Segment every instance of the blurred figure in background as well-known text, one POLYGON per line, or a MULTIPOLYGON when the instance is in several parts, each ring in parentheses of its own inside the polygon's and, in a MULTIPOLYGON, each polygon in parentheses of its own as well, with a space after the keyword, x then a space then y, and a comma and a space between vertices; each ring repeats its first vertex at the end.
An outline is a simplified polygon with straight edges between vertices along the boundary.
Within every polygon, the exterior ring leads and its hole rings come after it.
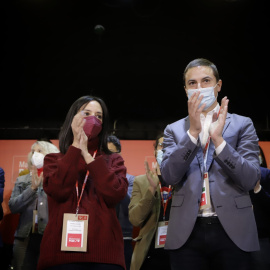
POLYGON ((43 164, 45 155, 52 153, 58 153, 59 151, 57 147, 51 143, 46 141, 36 141, 31 147, 31 151, 28 155, 28 167, 29 173, 18 177, 14 186, 9 203, 9 207, 12 213, 20 213, 19 223, 15 233, 13 248, 13 252, 12 265, 14 270, 28 269, 26 270, 36 269, 39 253, 39 248, 44 230, 48 221, 48 216, 47 197, 43 189, 42 183, 43 179, 43 164))
POLYGON ((253 206, 254 213, 257 226, 258 233, 260 246, 260 250, 253 253, 252 254, 254 269, 259 270, 266 270, 270 269, 270 171, 267 167, 266 160, 262 149, 260 146, 260 152, 259 156, 261 172, 261 179, 257 183, 254 189, 249 192, 253 206))
MULTIPOLYGON (((3 216, 4 215, 2 206, 3 198, 4 189, 5 181, 5 175, 4 171, 0 166, 0 221, 2 220, 3 216)), ((1 243, 1 237, 0 240, 0 248, 1 246, 2 241, 1 243)))
MULTIPOLYGON (((4 171, 0 166, 0 222, 3 218, 4 214, 2 205, 3 199, 4 188, 5 182, 5 175, 4 171)), ((3 245, 1 235, 0 236, 0 252, 2 251, 3 245)))
POLYGON ((134 227, 140 227, 139 234, 135 239, 136 243, 134 249, 131 262, 131 270, 145 270, 152 269, 159 270, 170 269, 169 255, 168 251, 164 250, 164 246, 166 238, 166 234, 170 211, 172 194, 172 189, 170 185, 166 185, 160 173, 160 166, 162 158, 163 140, 163 133, 157 136, 154 146, 154 155, 157 161, 157 167, 151 172, 147 161, 145 161, 145 175, 136 176, 134 180, 131 200, 129 206, 129 218, 134 227))
MULTIPOLYGON (((133 225, 130 223, 128 215, 128 206, 130 202, 131 192, 132 194, 133 183, 135 176, 131 175, 127 173, 126 175, 128 182, 128 191, 126 196, 125 197, 116 207, 117 216, 119 220, 122 230, 124 242, 124 249, 126 268, 128 270, 130 269, 130 264, 133 250, 132 243, 132 239, 133 225)), ((108 148, 111 152, 115 153, 119 153, 121 156, 121 149, 122 149, 120 141, 115 135, 111 135, 109 136, 108 137, 108 148)))

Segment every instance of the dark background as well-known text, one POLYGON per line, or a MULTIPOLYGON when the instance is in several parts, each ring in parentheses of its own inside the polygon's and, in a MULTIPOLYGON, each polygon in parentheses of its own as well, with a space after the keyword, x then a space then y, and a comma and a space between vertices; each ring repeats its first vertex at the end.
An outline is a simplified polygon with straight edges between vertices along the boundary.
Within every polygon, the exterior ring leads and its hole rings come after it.
POLYGON ((199 57, 207 58, 217 65, 223 84, 218 100, 227 95, 229 99, 229 112, 251 117, 253 121, 260 140, 270 140, 269 123, 269 40, 269 15, 265 0, 126 0, 64 0, 10 0, 2 3, 2 41, 1 74, 0 139, 37 139, 43 137, 57 140, 59 130, 70 106, 79 96, 91 94, 103 98, 109 108, 111 123, 111 130, 121 139, 154 139, 159 131, 163 131, 167 124, 175 121, 187 115, 187 100, 183 86, 182 77, 183 70, 190 61, 199 57))

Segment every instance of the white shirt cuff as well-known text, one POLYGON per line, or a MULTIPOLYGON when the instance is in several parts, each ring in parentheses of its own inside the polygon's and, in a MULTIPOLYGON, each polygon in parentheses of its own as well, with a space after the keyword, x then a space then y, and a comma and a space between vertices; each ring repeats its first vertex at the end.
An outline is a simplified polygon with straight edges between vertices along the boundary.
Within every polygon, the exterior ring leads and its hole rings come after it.
POLYGON ((187 133, 191 140, 194 144, 197 144, 198 139, 197 139, 190 134, 188 129, 187 133))
POLYGON ((215 150, 217 156, 221 153, 224 148, 226 144, 226 142, 224 139, 223 141, 215 150))

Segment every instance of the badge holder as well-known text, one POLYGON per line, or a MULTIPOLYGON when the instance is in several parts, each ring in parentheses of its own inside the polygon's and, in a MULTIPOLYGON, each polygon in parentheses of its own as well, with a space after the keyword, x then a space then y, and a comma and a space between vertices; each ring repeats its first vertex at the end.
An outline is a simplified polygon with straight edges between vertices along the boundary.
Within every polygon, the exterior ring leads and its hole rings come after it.
POLYGON ((200 206, 200 210, 203 210, 211 207, 210 197, 209 182, 208 172, 204 173, 204 178, 202 191, 201 198, 200 206))
POLYGON ((158 222, 158 226, 156 231, 155 244, 155 248, 163 248, 165 245, 165 241, 166 241, 168 225, 168 221, 160 221, 162 222, 158 222))
POLYGON ((86 214, 79 214, 65 213, 63 219, 63 227, 62 236, 61 247, 61 251, 71 251, 86 252, 87 250, 87 242, 88 226, 88 222, 89 216, 86 214))

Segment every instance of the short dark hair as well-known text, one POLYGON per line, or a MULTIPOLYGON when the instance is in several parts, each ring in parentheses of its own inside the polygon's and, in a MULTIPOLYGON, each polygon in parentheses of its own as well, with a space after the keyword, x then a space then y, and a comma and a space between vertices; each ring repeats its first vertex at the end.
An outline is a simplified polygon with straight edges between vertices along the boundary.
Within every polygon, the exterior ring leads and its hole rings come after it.
POLYGON ((154 148, 156 151, 159 141, 160 138, 164 137, 164 133, 162 132, 158 134, 154 143, 154 148))
POLYGON ((89 102, 94 100, 98 102, 101 106, 103 112, 102 129, 98 136, 99 138, 99 143, 98 147, 100 151, 102 151, 107 154, 111 153, 108 148, 107 143, 107 139, 109 127, 109 115, 107 107, 105 103, 101 98, 94 96, 83 96, 79 98, 71 105, 71 106, 68 112, 65 120, 59 134, 59 148, 61 152, 61 153, 65 154, 72 143, 73 141, 73 134, 71 126, 74 117, 79 111, 81 107, 86 107, 89 102))
POLYGON ((215 77, 217 82, 220 80, 219 74, 217 68, 215 64, 208 60, 203 58, 197 58, 189 63, 186 67, 183 74, 183 79, 184 85, 185 87, 185 79, 187 71, 191 68, 199 66, 205 66, 210 67, 213 71, 213 73, 215 77))
POLYGON ((110 142, 114 144, 116 148, 119 153, 121 152, 121 144, 119 139, 114 135, 109 135, 107 138, 107 142, 110 142))

